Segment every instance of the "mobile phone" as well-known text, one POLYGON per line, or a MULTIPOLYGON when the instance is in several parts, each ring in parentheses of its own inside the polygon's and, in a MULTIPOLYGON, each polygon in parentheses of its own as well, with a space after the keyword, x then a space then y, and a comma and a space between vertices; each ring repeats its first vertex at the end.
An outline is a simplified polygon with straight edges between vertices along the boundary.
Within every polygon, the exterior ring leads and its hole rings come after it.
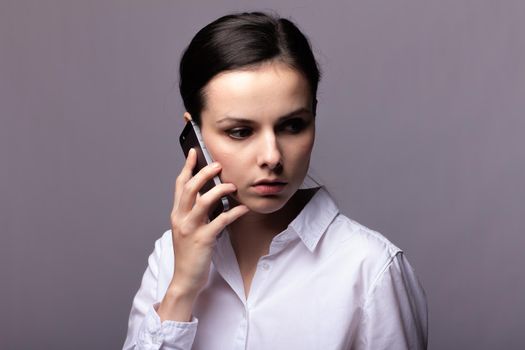
MULTIPOLYGON (((195 148, 197 155, 197 162, 193 170, 193 175, 195 175, 203 168, 207 165, 212 163, 213 160, 206 147, 203 141, 199 126, 192 120, 188 120, 180 135, 179 140, 185 157, 187 157, 190 149, 195 148)), ((223 196, 211 209, 208 214, 211 221, 221 213, 230 209, 230 202, 227 196, 223 196)), ((202 195, 217 185, 222 183, 218 175, 217 175, 206 182, 199 192, 202 195)))

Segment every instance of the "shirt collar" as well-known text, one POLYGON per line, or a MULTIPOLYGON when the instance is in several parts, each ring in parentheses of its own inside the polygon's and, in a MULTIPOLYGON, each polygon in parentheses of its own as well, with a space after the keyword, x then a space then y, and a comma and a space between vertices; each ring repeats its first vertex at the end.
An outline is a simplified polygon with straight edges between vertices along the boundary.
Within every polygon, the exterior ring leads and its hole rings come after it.
POLYGON ((322 185, 311 199, 305 206, 294 220, 290 224, 287 231, 290 230, 297 234, 308 249, 312 252, 314 251, 319 241, 327 229, 329 225, 337 215, 340 212, 337 206, 326 189, 322 185))

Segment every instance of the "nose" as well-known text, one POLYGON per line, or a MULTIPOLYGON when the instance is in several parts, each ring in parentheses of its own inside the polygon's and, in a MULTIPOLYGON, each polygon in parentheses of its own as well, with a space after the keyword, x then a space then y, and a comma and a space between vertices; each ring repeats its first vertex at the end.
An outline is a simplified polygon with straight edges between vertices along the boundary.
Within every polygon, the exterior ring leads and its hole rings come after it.
POLYGON ((258 157, 257 162, 260 167, 266 167, 272 170, 276 170, 282 166, 282 156, 276 135, 272 130, 263 134, 261 138, 260 148, 258 151, 258 157))

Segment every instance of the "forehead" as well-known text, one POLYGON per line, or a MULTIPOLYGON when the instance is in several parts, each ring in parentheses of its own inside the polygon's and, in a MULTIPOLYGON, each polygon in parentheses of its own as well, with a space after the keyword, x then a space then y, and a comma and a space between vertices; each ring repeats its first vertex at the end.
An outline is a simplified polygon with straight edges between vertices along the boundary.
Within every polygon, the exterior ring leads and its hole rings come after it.
POLYGON ((253 68, 234 70, 221 73, 213 78, 206 86, 204 90, 204 107, 202 113, 203 122, 207 120, 212 121, 227 116, 257 120, 278 118, 291 112, 302 108, 310 110, 312 106, 309 85, 303 74, 281 62, 271 62, 253 68))

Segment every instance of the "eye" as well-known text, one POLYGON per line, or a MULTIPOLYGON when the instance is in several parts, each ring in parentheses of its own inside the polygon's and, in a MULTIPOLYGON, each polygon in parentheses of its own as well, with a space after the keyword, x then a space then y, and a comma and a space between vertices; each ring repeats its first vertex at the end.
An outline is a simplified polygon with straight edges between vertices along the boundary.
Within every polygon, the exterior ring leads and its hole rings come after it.
POLYGON ((296 134, 300 132, 307 127, 308 123, 308 122, 301 118, 294 118, 292 119, 286 120, 281 126, 280 130, 281 129, 287 132, 294 134, 296 134))
POLYGON ((236 139, 243 139, 248 137, 252 134, 252 130, 249 128, 244 128, 246 127, 240 128, 234 128, 227 131, 227 133, 231 138, 236 139))

